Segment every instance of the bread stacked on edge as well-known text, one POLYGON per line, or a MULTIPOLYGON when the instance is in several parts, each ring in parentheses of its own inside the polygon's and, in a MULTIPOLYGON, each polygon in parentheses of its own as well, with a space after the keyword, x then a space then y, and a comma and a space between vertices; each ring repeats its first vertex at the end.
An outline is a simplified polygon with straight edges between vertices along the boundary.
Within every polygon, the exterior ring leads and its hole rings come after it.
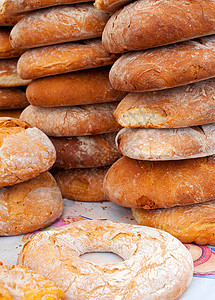
POLYGON ((21 119, 38 128, 49 136, 56 149, 57 157, 53 172, 64 197, 75 200, 90 201, 98 201, 105 200, 103 189, 103 179, 110 165, 121 156, 115 145, 115 137, 121 127, 117 122, 113 114, 119 102, 127 93, 113 89, 109 80, 110 65, 117 59, 118 55, 108 53, 102 45, 101 38, 104 27, 110 17, 107 13, 97 10, 92 3, 74 4, 74 1, 50 1, 49 5, 44 3, 47 8, 42 8, 43 4, 36 1, 25 1, 25 6, 23 3, 14 1, 9 6, 9 1, 4 1, 3 8, 5 13, 22 13, 27 9, 34 10, 25 15, 13 28, 10 35, 11 43, 15 49, 27 49, 18 62, 18 73, 21 78, 27 80, 34 80, 28 85, 26 93, 27 98, 31 105, 26 108, 21 115, 21 119))
POLYGON ((215 22, 214 18, 215 10, 215 1, 171 1, 141 0, 129 4, 112 15, 105 27, 102 38, 103 44, 107 51, 114 53, 122 53, 121 57, 115 62, 110 71, 110 81, 113 87, 118 90, 129 92, 119 104, 114 114, 118 122, 123 128, 116 137, 116 145, 123 156, 109 169, 104 181, 104 190, 107 199, 127 207, 131 207, 134 216, 139 224, 159 228, 167 231, 185 243, 209 244, 215 245, 215 137, 215 22))

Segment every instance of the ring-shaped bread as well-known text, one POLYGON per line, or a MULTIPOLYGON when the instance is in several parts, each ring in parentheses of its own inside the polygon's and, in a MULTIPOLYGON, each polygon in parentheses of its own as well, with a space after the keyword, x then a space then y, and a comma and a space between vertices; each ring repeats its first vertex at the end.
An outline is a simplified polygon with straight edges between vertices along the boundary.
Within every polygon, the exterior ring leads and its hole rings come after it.
POLYGON ((67 292, 65 294, 65 299, 148 299, 152 300, 157 299, 176 299, 184 293, 191 281, 193 272, 193 263, 191 255, 184 245, 178 240, 164 231, 148 227, 104 221, 80 221, 59 229, 46 231, 38 234, 25 244, 17 262, 23 264, 45 276, 67 292), (106 251, 115 253, 122 257, 125 261, 119 263, 109 264, 97 264, 80 259, 79 255, 92 251, 102 252, 106 251))

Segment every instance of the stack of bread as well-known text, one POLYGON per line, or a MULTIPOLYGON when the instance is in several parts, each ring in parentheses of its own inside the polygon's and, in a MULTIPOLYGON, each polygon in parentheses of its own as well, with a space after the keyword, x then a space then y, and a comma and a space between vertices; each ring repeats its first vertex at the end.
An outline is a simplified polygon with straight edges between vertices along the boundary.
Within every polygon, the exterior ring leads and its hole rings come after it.
POLYGON ((62 214, 63 204, 61 193, 54 178, 48 171, 54 163, 56 158, 56 152, 54 146, 45 134, 37 128, 33 128, 27 123, 18 119, 6 117, 1 117, 0 121, 0 194, 0 236, 7 236, 23 234, 48 226, 56 220, 62 214))
POLYGON ((22 13, 26 10, 34 10, 25 15, 13 28, 10 35, 11 45, 16 49, 27 49, 18 62, 18 74, 24 80, 34 80, 28 85, 26 93, 30 105, 21 113, 21 119, 40 129, 50 137, 56 149, 57 157, 53 173, 58 183, 64 197, 75 200, 92 201, 98 201, 105 200, 103 190, 103 179, 110 165, 121 156, 116 148, 115 141, 116 134, 121 127, 116 121, 113 113, 119 102, 127 93, 113 89, 109 81, 109 67, 119 56, 108 53, 102 45, 101 39, 102 31, 110 16, 106 13, 98 10, 90 3, 74 4, 75 0, 47 1, 43 2, 33 1, 10 1, 4 0, 2 6, 2 12, 9 14, 22 13))
POLYGON ((123 156, 109 169, 104 182, 104 188, 107 199, 131 208, 134 216, 139 224, 156 227, 167 231, 186 243, 208 244, 215 245, 215 220, 214 216, 215 200, 215 127, 215 63, 215 1, 201 0, 192 1, 140 0, 128 5, 113 14, 105 27, 102 38, 103 44, 107 51, 114 53, 121 53, 132 51, 124 54, 115 62, 110 71, 110 80, 113 88, 123 91, 129 92, 118 106, 114 114, 120 125, 124 127, 117 136, 116 141, 119 150, 123 156))
POLYGON ((9 36, 13 25, 22 17, 6 17, 2 14, 0 14, 0 117, 8 116, 11 117, 19 118, 22 111, 28 104, 25 93, 25 86, 31 81, 27 80, 23 80, 18 76, 17 71, 17 64, 18 58, 25 50, 19 50, 13 49, 9 40, 9 36))

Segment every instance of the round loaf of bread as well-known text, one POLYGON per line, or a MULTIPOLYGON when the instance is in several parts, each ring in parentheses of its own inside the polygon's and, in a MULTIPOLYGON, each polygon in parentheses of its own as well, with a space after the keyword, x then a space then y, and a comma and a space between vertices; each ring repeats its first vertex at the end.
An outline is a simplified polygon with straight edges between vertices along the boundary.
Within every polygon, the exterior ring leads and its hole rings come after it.
POLYGON ((162 129, 146 128, 124 128, 117 134, 116 141, 118 149, 123 155, 134 159, 147 160, 173 160, 184 159, 208 156, 215 154, 215 123, 192 127, 162 129))
POLYGON ((84 2, 89 2, 89 0, 83 0, 85 1, 79 0, 2 0, 1 6, 0 9, 1 13, 5 14, 6 15, 13 15, 20 14, 20 13, 39 9, 52 6, 58 5, 62 5, 75 3, 84 2))
POLYGON ((95 202, 96 201, 102 201, 106 200, 103 190, 103 184, 104 178, 109 168, 109 166, 105 167, 93 168, 82 169, 64 170, 56 170, 53 175, 61 191, 63 197, 73 200, 78 201, 82 201, 86 202, 91 201, 95 202))
POLYGON ((113 64, 117 57, 116 55, 108 53, 104 48, 101 43, 101 39, 93 39, 91 40, 86 40, 81 42, 73 43, 68 43, 55 45, 44 47, 39 48, 26 51, 20 58, 18 62, 17 69, 19 74, 21 78, 26 79, 31 79, 53 75, 71 72, 84 69, 89 69, 113 64))
POLYGON ((139 93, 129 93, 119 104, 114 114, 119 124, 124 127, 142 127, 165 128, 172 128, 194 126, 215 122, 215 112, 214 114, 215 100, 214 94, 215 86, 215 79, 207 79, 209 80, 202 81, 188 85, 165 90, 139 93))
POLYGON ((116 147, 115 142, 116 132, 110 133, 94 135, 90 136, 81 136, 66 138, 57 137, 55 138, 52 137, 51 140, 56 150, 57 156, 56 161, 54 167, 62 169, 83 168, 89 168, 103 166, 111 164, 117 160, 121 156, 116 147))
POLYGON ((215 75, 215 35, 209 37, 205 37, 180 43, 152 49, 128 53, 120 57, 113 65, 110 72, 110 80, 113 88, 120 90, 129 91, 140 92, 165 89, 187 84, 214 77, 215 75))
POLYGON ((7 109, 9 110, 0 110, 0 118, 4 117, 5 119, 5 117, 10 118, 14 118, 19 119, 20 116, 23 110, 24 109, 9 109, 11 110, 7 109))
POLYGON ((118 223, 114 223, 106 221, 80 221, 55 230, 50 230, 36 235, 29 242, 25 244, 19 257, 18 262, 23 264, 47 277, 64 290, 66 299, 115 299, 119 298, 124 299, 129 295, 130 299, 149 299, 153 300, 164 299, 168 300, 178 299, 184 292, 192 280, 193 272, 193 263, 192 256, 183 244, 172 236, 165 232, 157 229, 128 224, 118 223), (90 251, 109 252, 116 253, 124 259, 124 261, 111 264, 104 264, 100 265, 82 260, 79 256, 90 251))
POLYGON ((121 10, 117 11, 110 19, 105 27, 103 34, 103 44, 107 50, 112 53, 121 53, 132 50, 140 50, 165 45, 208 35, 215 34, 215 21, 214 17, 215 13, 215 9, 214 0, 203 0, 191 1, 183 0, 179 1, 177 0, 167 1, 163 0, 159 1, 155 0, 138 0, 126 6, 121 10))
POLYGON ((55 220, 61 216, 63 208, 63 202, 60 190, 57 185, 53 177, 50 173, 46 172, 32 179, 12 186, 6 187, 0 189, 0 208, 1 212, 0 219, 1 226, 0 231, 0 236, 9 236, 29 233, 52 224, 55 220))
POLYGON ((122 6, 132 1, 130 0, 95 0, 94 6, 98 9, 104 11, 108 13, 112 13, 116 11, 122 6))
POLYGON ((161 161, 157 162, 136 160, 131 159, 127 157, 123 157, 113 164, 106 175, 104 182, 104 190, 106 199, 117 203, 123 206, 150 209, 172 207, 204 202, 215 199, 215 191, 214 187, 215 173, 215 155, 210 157, 173 161, 161 161))
POLYGON ((49 136, 66 137, 74 136, 91 135, 106 133, 111 132, 115 132, 121 128, 113 115, 113 113, 117 106, 119 102, 111 102, 113 103, 89 104, 91 105, 78 106, 46 108, 29 105, 29 106, 25 108, 20 117, 23 120, 29 123, 33 127, 37 127, 49 136))
POLYGON ((10 59, 0 59, 0 88, 3 87, 11 87, 24 86, 31 82, 31 80, 25 80, 21 79, 17 72, 17 65, 18 59, 14 58, 10 59))
POLYGON ((23 15, 15 16, 5 16, 4 14, 0 13, 0 26, 13 26, 22 19, 23 15))
POLYGON ((21 19, 13 28, 10 35, 10 40, 13 48, 23 49, 67 42, 80 40, 101 37, 103 29, 109 18, 107 13, 97 10, 92 3, 87 4, 82 4, 57 6, 36 11, 28 14, 21 19))
POLYGON ((31 128, 29 124, 21 120, 9 118, 0 118, 0 187, 11 185, 31 179, 50 169, 54 163, 56 158, 56 152, 54 146, 45 134, 36 128, 31 128))
POLYGON ((28 102, 24 91, 20 89, 16 88, 0 88, 0 110, 15 109, 21 108, 25 108, 29 103, 28 102))
POLYGON ((0 267, 0 295, 2 295, 2 290, 7 290, 8 292, 6 298, 1 298, 2 300, 21 299, 29 299, 33 300, 46 299, 50 299, 61 300, 65 292, 58 287, 51 281, 47 279, 43 276, 34 271, 31 270, 24 266, 20 265, 14 266, 9 266, 5 265, 0 267))
POLYGON ((45 107, 68 106, 98 103, 107 102, 118 101, 122 99, 127 93, 113 89, 110 83, 109 78, 109 67, 105 67, 101 68, 98 68, 74 72, 66 74, 57 75, 35 80, 30 83, 27 88, 26 93, 28 100, 32 105, 45 107))
POLYGON ((13 49, 9 40, 9 37, 11 28, 5 27, 0 27, 0 59, 11 58, 15 57, 19 57, 23 52, 24 50, 17 49, 13 49))
POLYGON ((215 239, 214 235, 215 229, 215 218, 214 214, 215 204, 215 200, 207 201, 207 202, 190 205, 173 207, 172 208, 156 209, 150 210, 138 208, 133 208, 132 211, 133 216, 136 220, 139 225, 149 226, 151 227, 158 228, 170 233, 184 243, 191 243, 193 242, 200 245, 215 245, 215 239))

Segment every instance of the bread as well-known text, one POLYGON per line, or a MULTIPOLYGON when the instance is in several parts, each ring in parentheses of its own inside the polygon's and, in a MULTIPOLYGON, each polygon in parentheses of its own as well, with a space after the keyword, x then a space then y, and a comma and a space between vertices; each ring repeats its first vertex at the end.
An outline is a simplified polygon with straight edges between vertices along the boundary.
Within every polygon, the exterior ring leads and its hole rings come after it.
POLYGON ((18 72, 21 78, 26 79, 31 79, 53 75, 71 72, 79 70, 100 67, 113 64, 117 57, 113 54, 109 54, 104 48, 101 43, 101 39, 93 39, 91 40, 86 40, 81 42, 73 43, 69 43, 44 47, 39 48, 26 51, 20 58, 17 66, 18 72))
POLYGON ((201 157, 212 155, 215 155, 215 123, 205 125, 192 127, 163 129, 145 128, 123 128, 118 134, 116 138, 118 149, 123 155, 134 159, 147 160, 174 160, 201 157))
POLYGON ((214 114, 215 100, 214 94, 215 86, 215 79, 207 79, 209 80, 202 81, 188 85, 159 91, 139 93, 129 93, 119 104, 114 114, 119 124, 124 127, 142 127, 165 128, 170 128, 194 126, 215 122, 215 112, 214 114))
POLYGON ((215 156, 208 156, 210 157, 183 160, 173 161, 161 161, 155 162, 134 160, 127 157, 123 157, 113 164, 109 170, 104 181, 104 190, 107 200, 115 202, 123 206, 129 207, 149 209, 160 208, 164 208, 199 203, 215 199, 214 178, 215 180, 215 156))
POLYGON ((20 89, 16 88, 0 88, 0 110, 2 110, 24 108, 29 104, 28 102, 24 91, 20 89))
POLYGON ((29 299, 34 300, 45 299, 49 300, 53 299, 58 300, 63 299, 61 298, 64 294, 64 291, 62 290, 49 280, 48 280, 43 276, 36 272, 31 270, 26 267, 21 265, 15 266, 9 266, 5 265, 0 267, 0 296, 2 289, 8 289, 8 298, 1 298, 2 300, 13 299, 29 299))
POLYGON ((104 11, 108 13, 112 13, 118 10, 121 6, 125 5, 130 2, 132 1, 130 0, 95 0, 94 6, 98 9, 104 11))
POLYGON ((110 133, 94 135, 90 136, 81 136, 66 138, 50 138, 55 148, 57 155, 56 161, 54 167, 63 169, 82 168, 89 168, 103 166, 111 164, 117 160, 121 156, 116 147, 115 142, 116 132, 110 133))
POLYGON ((87 2, 90 0, 83 0, 85 1, 77 0, 29 0, 2 0, 1 3, 2 1, 0 8, 1 13, 5 14, 6 15, 14 15, 33 10, 41 9, 42 8, 57 5, 62 5, 76 3, 83 2, 87 2))
POLYGON ((159 90, 170 88, 195 82, 214 77, 215 75, 215 35, 212 36, 201 38, 167 46, 147 50, 128 53, 120 57, 113 65, 110 72, 110 81, 113 87, 113 88, 126 91, 142 92, 146 91, 159 90))
POLYGON ((30 125, 23 121, 17 119, 7 118, 0 118, 0 187, 16 184, 33 178, 50 169, 54 163, 56 158, 56 153, 53 145, 46 135, 37 128, 31 128, 30 125))
POLYGON ((139 208, 133 208, 132 211, 133 216, 136 220, 139 225, 148 226, 158 228, 167 232, 174 236, 184 243, 191 243, 193 242, 199 245, 215 245, 215 239, 214 235, 215 229, 215 219, 214 214, 215 204, 215 200, 207 201, 207 202, 190 205, 173 207, 172 208, 160 209, 147 210, 139 208))
POLYGON ((20 116, 23 110, 24 109, 11 109, 9 110, 0 110, 0 118, 5 117, 14 118, 19 119, 20 116))
POLYGON ((82 169, 62 170, 55 170, 53 175, 61 191, 63 197, 73 200, 86 202, 91 201, 95 202, 96 201, 102 201, 106 200, 103 190, 103 181, 106 174, 109 168, 109 166, 105 167, 93 168, 82 169))
POLYGON ((109 67, 102 67, 104 68, 99 68, 80 71, 64 74, 52 76, 45 78, 35 80, 30 83, 27 88, 26 93, 28 100, 32 105, 45 107, 68 106, 89 104, 107 102, 118 101, 122 99, 127 93, 125 92, 114 90, 111 85, 109 81, 109 67))
POLYGON ((29 180, 12 186, 6 187, 0 189, 0 211, 1 209, 0 221, 1 225, 0 230, 0 236, 10 236, 14 235, 25 234, 48 226, 61 216, 63 209, 63 202, 60 190, 51 174, 48 172, 41 174, 35 178, 29 180))
POLYGON ((196 0, 192 1, 182 0, 181 1, 175 0, 170 1, 162 0, 139 0, 128 5, 115 13, 108 22, 103 33, 103 44, 108 51, 114 53, 121 53, 132 50, 139 50, 161 46, 208 35, 215 34, 215 21, 214 17, 215 13, 215 5, 214 0, 196 0))
POLYGON ((167 233, 157 229, 128 224, 118 223, 114 223, 106 221, 85 221, 87 220, 74 223, 55 230, 50 230, 36 235, 29 242, 25 244, 19 257, 18 262, 23 264, 34 270, 39 272, 51 280, 64 290, 66 290, 65 299, 108 299, 106 300, 121 298, 158 300, 159 299, 178 299, 185 291, 192 279, 193 273, 193 261, 191 255, 184 245, 167 233), (125 260, 112 264, 105 263, 100 265, 81 260, 79 255, 90 251, 109 252, 117 254, 125 260))
POLYGON ((62 107, 46 108, 29 105, 21 114, 20 118, 25 121, 32 125, 33 127, 37 127, 49 136, 64 137, 101 134, 103 133, 114 132, 121 128, 114 118, 113 113, 117 106, 119 102, 113 102, 111 103, 92 104, 88 105, 67 107, 62 107))
POLYGON ((8 16, 8 17, 1 13, 0 14, 0 26, 13 26, 18 22, 20 21, 23 16, 24 15, 16 16, 8 16))
POLYGON ((100 11, 93 7, 92 3, 87 4, 82 4, 57 6, 36 11, 28 14, 19 21, 13 28, 10 35, 10 40, 13 48, 23 49, 68 42, 99 37, 101 37, 103 29, 109 18, 109 15, 104 12, 100 11))
POLYGON ((5 87, 11 87, 24 86, 31 82, 31 80, 24 80, 20 78, 17 72, 17 61, 19 61, 15 58, 11 58, 13 59, 0 59, 0 88, 5 87))
POLYGON ((24 51, 25 50, 13 49, 9 40, 9 36, 11 29, 10 27, 0 27, 0 59, 11 58, 15 57, 19 57, 24 51))

